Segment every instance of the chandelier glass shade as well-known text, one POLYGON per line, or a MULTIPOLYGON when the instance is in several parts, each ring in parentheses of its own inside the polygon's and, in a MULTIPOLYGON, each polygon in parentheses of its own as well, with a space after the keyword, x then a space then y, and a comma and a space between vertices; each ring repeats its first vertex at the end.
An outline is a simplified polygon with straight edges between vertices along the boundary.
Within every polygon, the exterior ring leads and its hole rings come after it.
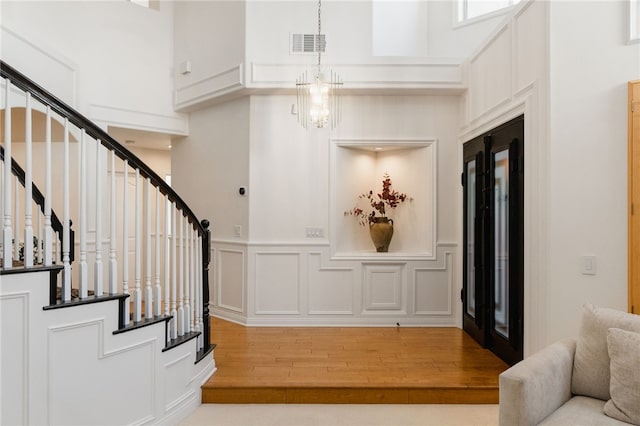
POLYGON ((313 78, 309 80, 307 72, 303 73, 296 81, 297 95, 297 111, 298 121, 306 130, 311 122, 314 127, 321 128, 329 124, 333 130, 341 120, 340 109, 341 109, 340 96, 340 89, 343 83, 339 76, 334 71, 329 71, 328 75, 322 72, 321 55, 325 47, 324 38, 321 34, 321 0, 318 1, 318 32, 317 39, 319 42, 317 46, 318 54, 317 68, 313 74, 313 78))

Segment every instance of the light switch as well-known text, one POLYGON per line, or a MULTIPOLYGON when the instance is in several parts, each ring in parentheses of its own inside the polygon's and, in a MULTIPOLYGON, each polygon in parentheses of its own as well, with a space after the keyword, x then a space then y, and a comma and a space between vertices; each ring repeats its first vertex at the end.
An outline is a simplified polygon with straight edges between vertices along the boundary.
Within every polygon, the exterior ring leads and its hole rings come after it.
POLYGON ((582 274, 587 275, 596 275, 596 257, 594 256, 583 256, 582 259, 582 274))

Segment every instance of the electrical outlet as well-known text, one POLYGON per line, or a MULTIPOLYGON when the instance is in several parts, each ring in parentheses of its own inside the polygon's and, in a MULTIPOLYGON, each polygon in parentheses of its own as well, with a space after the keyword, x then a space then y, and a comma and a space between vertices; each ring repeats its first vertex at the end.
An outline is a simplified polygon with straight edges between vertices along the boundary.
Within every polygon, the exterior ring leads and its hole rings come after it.
POLYGON ((310 228, 306 228, 306 237, 309 238, 324 238, 324 232, 323 228, 316 228, 308 227, 310 228))
POLYGON ((235 237, 241 237, 242 235, 242 226, 240 225, 234 225, 234 233, 235 237))

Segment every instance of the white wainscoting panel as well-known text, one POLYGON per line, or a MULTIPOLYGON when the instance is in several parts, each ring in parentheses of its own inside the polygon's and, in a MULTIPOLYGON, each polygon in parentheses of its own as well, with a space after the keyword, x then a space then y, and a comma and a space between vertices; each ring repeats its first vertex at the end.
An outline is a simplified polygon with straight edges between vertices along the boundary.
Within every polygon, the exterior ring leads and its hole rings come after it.
POLYGON ((427 268, 415 268, 415 285, 414 310, 416 315, 451 315, 452 311, 453 279, 454 275, 453 266, 453 253, 449 251, 445 251, 444 257, 442 266, 427 268))
POLYGON ((531 57, 544 57, 546 51, 547 41, 546 28, 541 28, 540 22, 545 22, 545 7, 537 2, 528 2, 514 17, 513 33, 514 43, 514 95, 528 89, 535 83, 546 68, 546 63, 542 61, 536 61, 532 63, 531 57))
POLYGON ((55 48, 40 40, 27 39, 21 36, 16 32, 2 25, 0 38, 1 42, 2 59, 27 76, 72 107, 76 107, 77 94, 76 71, 79 67, 70 60, 58 52, 55 48))
POLYGON ((0 331, 2 351, 0 370, 0 424, 9 425, 29 424, 28 384, 29 374, 28 362, 29 320, 29 292, 22 293, 0 294, 0 331))
POLYGON ((341 314, 346 315, 351 315, 354 311, 354 269, 350 267, 321 267, 321 253, 309 253, 308 258, 308 279, 309 283, 308 298, 308 312, 312 315, 330 314, 337 315, 341 314))
POLYGON ((511 98, 511 84, 506 82, 510 82, 512 77, 512 59, 511 27, 507 25, 500 29, 488 44, 470 60, 469 80, 470 84, 469 94, 470 108, 470 119, 474 121, 509 102, 511 98))
MULTIPOLYGON (((185 383, 185 379, 191 375, 193 361, 192 354, 188 352, 165 364, 165 383, 180 384, 185 383)), ((165 386, 165 393, 164 397, 165 405, 165 411, 169 412, 173 410, 185 401, 194 395, 194 390, 187 387, 175 386, 165 386)))
POLYGON ((255 275, 256 279, 255 286, 255 314, 290 314, 295 315, 300 314, 300 279, 301 275, 300 258, 300 252, 256 252, 255 259, 255 275))
POLYGON ((363 264, 363 276, 364 296, 363 311, 403 311, 404 293, 404 276, 405 264, 363 264))
POLYGON ((113 350, 107 351, 105 347, 105 327, 104 318, 97 318, 49 328, 47 349, 49 368, 48 384, 49 388, 48 410, 50 424, 94 424, 97 419, 107 419, 115 424, 143 423, 153 419, 155 414, 156 382, 156 353, 160 350, 155 339, 148 339, 113 350), (102 403, 98 392, 87 392, 98 383, 101 389, 119 390, 110 395, 111 404, 102 403), (70 374, 69 371, 79 371, 83 374, 70 374), (136 373, 132 377, 128 376, 132 371, 136 373))
POLYGON ((216 285, 216 303, 219 307, 240 313, 245 312, 245 277, 244 273, 245 269, 245 260, 244 251, 224 248, 219 248, 215 251, 217 255, 216 264, 217 268, 216 285))

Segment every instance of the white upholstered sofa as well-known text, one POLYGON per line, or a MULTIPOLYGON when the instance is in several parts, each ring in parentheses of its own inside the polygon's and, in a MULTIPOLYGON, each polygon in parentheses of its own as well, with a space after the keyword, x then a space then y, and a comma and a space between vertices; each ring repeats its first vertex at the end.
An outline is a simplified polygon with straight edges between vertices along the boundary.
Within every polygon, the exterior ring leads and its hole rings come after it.
POLYGON ((557 342, 520 362, 500 375, 500 391, 499 421, 501 426, 552 425, 599 425, 617 425, 640 424, 640 316, 588 304, 583 307, 580 332, 577 338, 557 342))

